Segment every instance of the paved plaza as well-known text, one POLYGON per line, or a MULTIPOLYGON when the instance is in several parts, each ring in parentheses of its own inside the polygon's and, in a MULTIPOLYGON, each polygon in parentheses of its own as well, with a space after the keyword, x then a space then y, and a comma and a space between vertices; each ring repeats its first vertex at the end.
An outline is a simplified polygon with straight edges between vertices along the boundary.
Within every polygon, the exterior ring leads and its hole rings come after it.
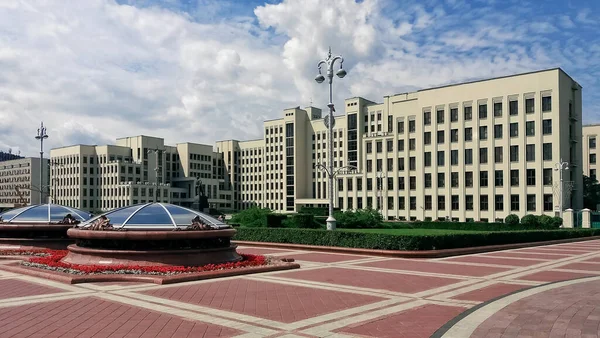
POLYGON ((445 258, 421 260, 263 248, 240 247, 239 252, 293 258, 302 265, 302 269, 166 285, 135 283, 100 283, 69 285, 13 273, 0 271, 0 337, 327 337, 491 337, 598 337, 600 318, 600 240, 445 258))

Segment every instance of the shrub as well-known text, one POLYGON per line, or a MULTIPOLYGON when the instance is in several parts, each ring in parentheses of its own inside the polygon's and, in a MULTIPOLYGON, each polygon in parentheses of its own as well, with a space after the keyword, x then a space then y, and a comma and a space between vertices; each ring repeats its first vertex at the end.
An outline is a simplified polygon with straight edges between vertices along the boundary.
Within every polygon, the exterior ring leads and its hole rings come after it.
POLYGON ((232 215, 231 223, 237 223, 245 227, 267 227, 267 221, 266 216, 272 213, 270 209, 264 209, 253 207, 232 215))
POLYGON ((538 225, 541 227, 546 228, 553 228, 553 217, 546 215, 539 215, 541 216, 537 216, 538 225))
MULTIPOLYGON (((521 224, 511 225, 504 223, 489 223, 480 221, 474 222, 458 222, 436 221, 431 222, 414 222, 410 223, 404 222, 388 222, 384 223, 384 227, 397 229, 406 228, 429 229, 463 230, 468 231, 510 231, 533 230, 539 230, 541 226, 533 226, 521 224)), ((556 225, 551 227, 547 229, 556 228, 556 225)))
POLYGON ((265 215, 266 219, 266 226, 269 228, 277 228, 282 227, 282 221, 286 220, 289 217, 285 216, 287 215, 270 213, 270 214, 265 215))
POLYGON ((368 208, 370 209, 361 209, 354 211, 349 210, 344 212, 338 212, 334 214, 337 222, 337 226, 341 228, 378 228, 382 226, 383 220, 383 216, 376 210, 368 208))
MULTIPOLYGON (((310 214, 316 216, 328 216, 329 211, 327 207, 301 207, 299 211, 299 213, 304 214, 310 214)), ((334 208, 334 213, 340 209, 338 208, 334 208)))
POLYGON ((509 214, 505 219, 504 223, 510 225, 515 225, 519 224, 519 218, 518 216, 514 214, 509 214))
POLYGON ((544 230, 514 231, 429 235, 400 235, 339 231, 332 231, 308 229, 291 229, 239 228, 233 240, 264 242, 301 244, 310 245, 340 247, 391 250, 435 250, 482 246, 534 242, 600 236, 600 229, 544 230))
POLYGON ((552 218, 552 223, 553 227, 558 228, 560 228, 563 224, 563 219, 560 217, 556 216, 552 218))
POLYGON ((521 218, 521 224, 528 226, 534 227, 539 225, 539 221, 537 216, 530 214, 528 215, 526 215, 521 218))
POLYGON ((320 226, 318 223, 314 222, 314 216, 311 214, 296 214, 292 216, 292 222, 296 228, 320 228, 320 226))
POLYGON ((424 220, 426 222, 431 222, 432 220, 432 218, 430 217, 425 217, 424 220))

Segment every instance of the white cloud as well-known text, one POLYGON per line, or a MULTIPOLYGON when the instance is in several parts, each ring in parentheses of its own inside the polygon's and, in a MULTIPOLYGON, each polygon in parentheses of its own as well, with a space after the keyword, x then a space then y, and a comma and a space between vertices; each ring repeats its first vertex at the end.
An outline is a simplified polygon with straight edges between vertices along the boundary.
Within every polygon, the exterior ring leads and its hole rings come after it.
MULTIPOLYGON (((599 71, 591 56, 598 56, 600 40, 575 37, 571 40, 555 41, 555 24, 565 28, 570 20, 567 14, 528 24, 512 25, 526 9, 498 11, 488 7, 473 7, 470 1, 447 1, 449 8, 437 2, 403 2, 401 6, 393 0, 286 0, 280 4, 259 6, 254 11, 255 18, 237 17, 221 20, 216 17, 231 5, 219 1, 203 0, 197 14, 168 9, 176 6, 174 0, 162 9, 145 0, 131 0, 129 5, 120 5, 111 0, 86 0, 67 7, 61 0, 49 0, 42 2, 0 2, 0 149, 22 149, 26 154, 35 155, 38 146, 33 138, 40 120, 44 120, 50 132, 49 147, 56 147, 76 143, 106 143, 127 135, 148 134, 166 138, 169 143, 188 141, 213 144, 215 140, 235 137, 241 139, 261 137, 262 120, 279 117, 283 108, 310 104, 323 107, 327 101, 326 86, 314 83, 317 62, 326 56, 328 46, 344 56, 348 77, 334 82, 335 100, 338 105, 347 96, 364 96, 377 102, 388 94, 476 78, 502 75, 560 65, 568 71, 587 73, 583 88, 598 86, 599 71)), ((590 14, 584 11, 575 16, 577 22, 590 21, 590 14)))

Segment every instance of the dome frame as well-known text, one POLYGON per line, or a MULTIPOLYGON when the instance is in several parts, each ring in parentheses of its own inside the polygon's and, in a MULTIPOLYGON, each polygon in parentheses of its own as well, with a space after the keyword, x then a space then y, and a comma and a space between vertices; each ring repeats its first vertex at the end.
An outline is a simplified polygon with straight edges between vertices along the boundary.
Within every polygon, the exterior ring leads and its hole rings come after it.
POLYGON ((89 220, 91 214, 82 210, 58 204, 47 203, 45 204, 37 204, 8 210, 0 214, 0 218, 7 214, 11 215, 10 218, 3 219, 0 223, 5 224, 55 224, 60 223, 67 214, 71 214, 77 221, 83 223, 89 220), (36 217, 32 218, 31 216, 22 220, 18 218, 21 218, 30 212, 40 210, 44 210, 44 214, 47 218, 36 217), (64 210, 64 214, 58 219, 53 219, 53 208, 61 208, 64 210))

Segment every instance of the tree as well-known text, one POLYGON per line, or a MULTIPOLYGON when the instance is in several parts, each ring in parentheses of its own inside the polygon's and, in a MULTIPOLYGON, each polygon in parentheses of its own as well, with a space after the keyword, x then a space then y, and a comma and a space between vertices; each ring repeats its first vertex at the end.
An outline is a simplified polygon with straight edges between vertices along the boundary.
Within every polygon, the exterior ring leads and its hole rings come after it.
POLYGON ((596 210, 599 203, 600 205, 600 185, 596 179, 583 175, 583 200, 584 208, 587 208, 591 210, 596 210))

